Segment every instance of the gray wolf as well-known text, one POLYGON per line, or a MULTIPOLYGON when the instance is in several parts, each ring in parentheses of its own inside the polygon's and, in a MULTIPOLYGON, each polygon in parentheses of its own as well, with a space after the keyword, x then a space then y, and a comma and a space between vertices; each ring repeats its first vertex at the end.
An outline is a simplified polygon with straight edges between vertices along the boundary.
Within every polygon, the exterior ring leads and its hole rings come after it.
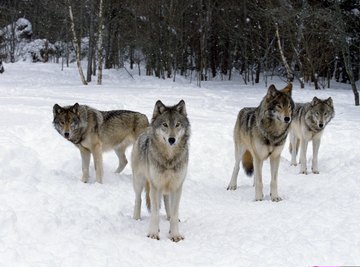
POLYGON ((236 190, 237 186, 237 179, 240 161, 242 160, 244 169, 247 175, 251 176, 254 171, 255 197, 256 201, 262 201, 264 196, 263 194, 262 171, 263 161, 270 157, 271 175, 271 179, 270 190, 271 200, 277 202, 281 200, 278 194, 277 183, 279 163, 280 163, 280 155, 283 149, 287 136, 292 118, 294 103, 291 97, 292 85, 290 82, 283 90, 277 90, 274 85, 270 86, 265 96, 258 107, 242 108, 238 114, 234 130, 235 158, 235 163, 231 179, 227 189, 230 190, 236 190))
POLYGON ((312 173, 319 174, 318 163, 318 153, 322 136, 326 126, 334 116, 335 112, 334 111, 333 101, 331 97, 327 99, 323 100, 314 97, 312 101, 307 103, 295 103, 293 121, 290 128, 290 141, 291 165, 297 165, 296 158, 299 146, 300 144, 300 165, 301 163, 300 173, 307 174, 307 165, 306 154, 309 141, 312 141, 313 148, 312 169, 312 173))
POLYGON ((110 150, 114 150, 119 159, 119 164, 116 172, 119 173, 124 169, 128 162, 125 153, 126 148, 130 145, 134 143, 136 139, 149 125, 146 115, 136 112, 124 110, 100 111, 88 106, 76 103, 72 106, 66 106, 62 107, 57 104, 53 105, 53 124, 56 130, 66 139, 74 144, 80 150, 82 161, 82 176, 81 180, 86 183, 89 177, 90 156, 93 155, 97 182, 102 183, 103 173, 103 165, 102 152, 110 150))
POLYGON ((147 206, 151 213, 148 237, 154 239, 160 239, 159 234, 159 211, 161 198, 164 194, 164 203, 168 219, 170 220, 170 226, 169 237, 172 241, 177 242, 185 238, 179 232, 179 206, 183 184, 187 171, 189 152, 190 124, 188 119, 184 100, 181 100, 176 106, 165 106, 159 99, 155 105, 150 126, 147 131, 140 135, 133 147, 132 157, 133 184, 136 197, 134 209, 134 219, 140 219, 141 209, 141 194, 144 187, 146 192, 146 200, 147 206))

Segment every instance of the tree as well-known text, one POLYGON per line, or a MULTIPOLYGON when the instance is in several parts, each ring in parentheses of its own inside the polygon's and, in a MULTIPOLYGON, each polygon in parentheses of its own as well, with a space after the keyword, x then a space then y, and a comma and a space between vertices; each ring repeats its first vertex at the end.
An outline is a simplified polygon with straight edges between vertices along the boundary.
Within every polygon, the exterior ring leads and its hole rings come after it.
POLYGON ((83 70, 81 64, 80 48, 79 43, 75 29, 75 25, 74 18, 70 1, 68 0, 67 3, 68 3, 69 15, 71 25, 71 29, 73 37, 73 44, 75 48, 76 58, 77 65, 80 76, 80 78, 83 84, 86 85, 88 84, 84 77, 83 70))

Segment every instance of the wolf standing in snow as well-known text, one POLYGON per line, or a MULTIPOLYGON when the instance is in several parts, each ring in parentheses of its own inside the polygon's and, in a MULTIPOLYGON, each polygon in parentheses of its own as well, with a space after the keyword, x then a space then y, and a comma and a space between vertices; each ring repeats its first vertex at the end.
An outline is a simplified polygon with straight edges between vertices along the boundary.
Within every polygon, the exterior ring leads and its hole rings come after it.
POLYGON ((140 135, 133 148, 132 155, 133 184, 136 197, 134 211, 134 219, 140 219, 141 209, 141 193, 145 185, 147 207, 151 211, 149 232, 148 237, 159 240, 159 210, 161 198, 164 194, 164 203, 168 219, 170 220, 170 239, 176 243, 184 238, 179 232, 179 217, 178 213, 183 183, 185 179, 188 164, 189 152, 190 124, 188 119, 184 101, 182 100, 175 106, 165 106, 159 99, 155 105, 151 125, 146 132, 140 135))
POLYGON ((236 190, 237 186, 237 179, 240 161, 242 160, 245 171, 250 177, 254 171, 255 195, 255 199, 259 201, 263 200, 263 192, 262 171, 263 161, 270 157, 271 175, 271 179, 270 190, 271 200, 276 202, 281 200, 278 194, 277 183, 278 170, 280 161, 280 155, 283 149, 287 136, 292 118, 294 103, 291 97, 292 88, 292 84, 288 84, 284 89, 280 91, 276 89, 274 85, 269 86, 267 93, 257 108, 243 108, 238 115, 234 130, 235 156, 235 164, 230 182, 227 189, 230 190, 236 190))
POLYGON ((134 143, 137 137, 148 127, 149 123, 146 115, 136 112, 124 110, 100 111, 85 105, 80 105, 77 103, 72 106, 68 106, 62 107, 57 104, 53 105, 53 113, 54 117, 53 124, 55 128, 63 137, 71 142, 80 149, 82 161, 82 170, 83 174, 81 180, 86 183, 89 177, 89 167, 91 154, 93 155, 96 174, 96 181, 102 184, 103 172, 103 162, 102 155, 103 151, 114 150, 119 159, 119 165, 116 171, 118 174, 124 169, 128 162, 125 155, 125 151, 128 146, 134 143))
POLYGON ((307 174, 307 162, 306 155, 308 143, 311 140, 313 145, 312 173, 319 174, 318 165, 318 152, 322 135, 326 126, 335 115, 333 103, 331 96, 327 99, 323 100, 314 97, 312 101, 307 103, 296 103, 294 112, 293 121, 291 125, 290 136, 290 152, 292 156, 291 165, 297 165, 296 157, 300 143, 300 165, 301 163, 300 173, 307 174))

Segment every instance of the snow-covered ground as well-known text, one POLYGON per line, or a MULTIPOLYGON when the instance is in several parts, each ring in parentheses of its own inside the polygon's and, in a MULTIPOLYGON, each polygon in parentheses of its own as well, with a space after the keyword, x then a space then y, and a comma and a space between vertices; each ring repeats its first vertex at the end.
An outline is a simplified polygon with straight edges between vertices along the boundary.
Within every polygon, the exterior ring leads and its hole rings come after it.
MULTIPOLYGON (((265 163, 263 169, 265 201, 255 203, 252 182, 240 169, 237 191, 226 191, 234 163, 232 133, 238 111, 245 106, 257 106, 266 91, 265 85, 247 86, 240 82, 216 81, 203 83, 201 89, 180 78, 177 82, 136 75, 134 80, 122 71, 105 71, 103 87, 93 84, 86 86, 81 85, 75 65, 61 72, 61 65, 17 63, 5 65, 5 71, 0 77, 0 266, 271 266, 360 265, 360 172, 359 168, 360 148, 360 108, 353 105, 353 95, 348 86, 332 83, 333 89, 315 91, 309 87, 302 91, 295 82, 293 97, 298 102, 310 101, 315 95, 321 98, 333 97, 336 115, 325 131, 319 153, 319 174, 300 175, 298 167, 290 166, 290 155, 286 146, 283 152, 279 172, 279 192, 284 200, 276 204, 269 200, 269 162, 265 163), (54 104, 67 105, 77 102, 105 110, 116 109, 128 109, 142 112, 150 117, 157 98, 168 104, 175 104, 181 99, 185 100, 192 128, 190 164, 180 206, 180 231, 186 236, 184 241, 173 243, 167 237, 169 225, 162 209, 160 242, 146 237, 150 217, 143 205, 141 221, 133 221, 132 216, 134 201, 130 165, 119 175, 113 172, 117 166, 117 157, 112 151, 104 155, 104 184, 95 184, 93 164, 91 164, 91 179, 89 184, 81 183, 81 160, 79 151, 55 131, 52 125, 52 108, 54 104)), ((276 86, 281 89, 286 83, 275 79, 276 86)), ((311 145, 308 152, 308 160, 311 161, 311 145)))

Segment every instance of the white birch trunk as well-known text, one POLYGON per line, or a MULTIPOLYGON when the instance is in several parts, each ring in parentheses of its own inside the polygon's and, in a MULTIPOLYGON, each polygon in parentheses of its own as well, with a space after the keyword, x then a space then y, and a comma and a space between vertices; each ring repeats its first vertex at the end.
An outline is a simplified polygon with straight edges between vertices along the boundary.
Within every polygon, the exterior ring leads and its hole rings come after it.
POLYGON ((276 32, 276 34, 278 46, 283 63, 286 69, 287 75, 287 82, 291 82, 292 78, 292 74, 291 69, 284 54, 281 44, 281 41, 278 26, 275 22, 276 32))
POLYGON ((69 13, 71 26, 71 30, 73 35, 73 41, 75 49, 77 65, 81 80, 84 85, 86 85, 88 84, 85 78, 82 68, 81 64, 80 49, 78 41, 76 34, 74 21, 72 9, 70 2, 68 2, 69 13))

